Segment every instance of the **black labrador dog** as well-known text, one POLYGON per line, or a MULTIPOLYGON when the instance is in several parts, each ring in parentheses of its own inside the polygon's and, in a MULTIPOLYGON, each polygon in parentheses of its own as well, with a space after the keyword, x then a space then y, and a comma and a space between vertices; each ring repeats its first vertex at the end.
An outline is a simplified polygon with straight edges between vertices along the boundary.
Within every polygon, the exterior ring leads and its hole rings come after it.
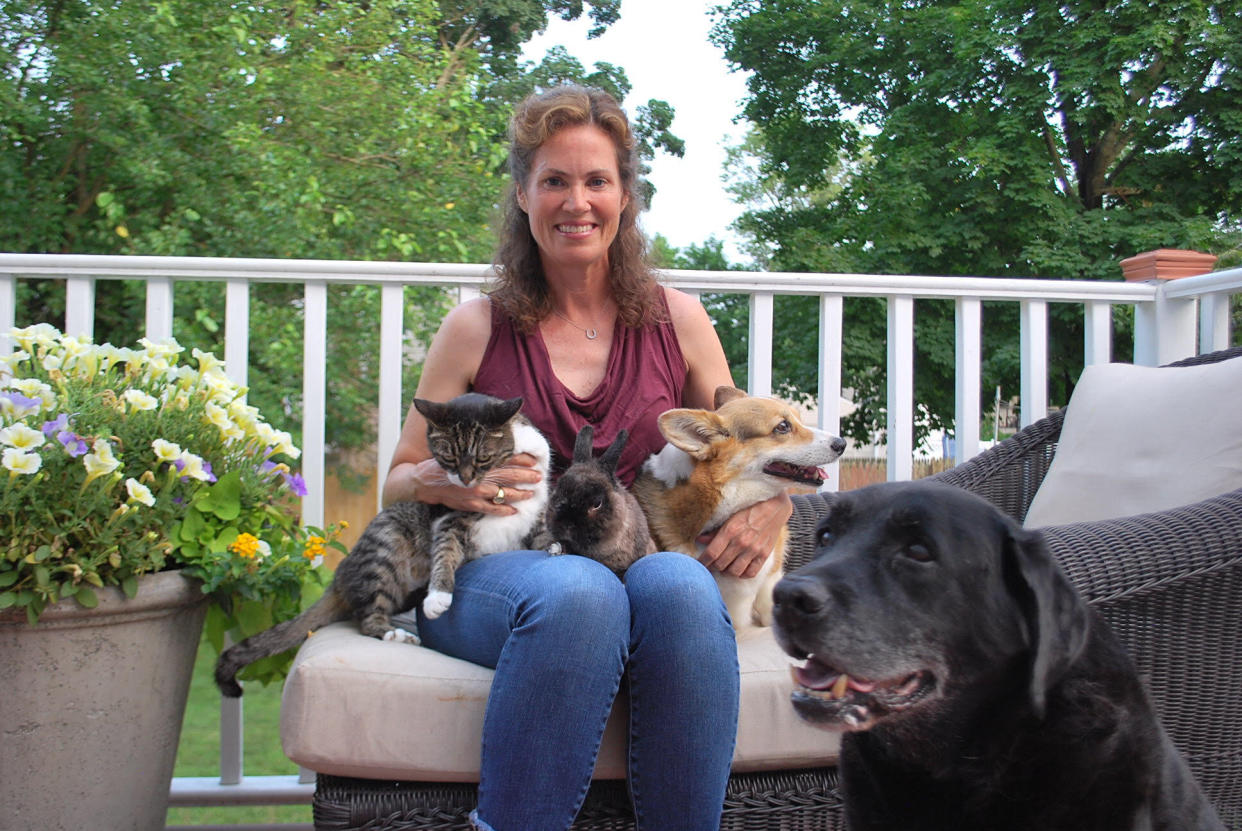
POLYGON ((1036 532, 1027 532, 980 497, 950 486, 927 482, 878 485, 838 495, 817 530, 815 559, 785 577, 775 589, 775 632, 783 648, 806 665, 794 668, 793 704, 802 717, 825 728, 843 729, 840 769, 850 831, 949 829, 956 831, 1088 831, 1154 829, 1224 829, 1160 724, 1124 649, 1066 579, 1036 532))

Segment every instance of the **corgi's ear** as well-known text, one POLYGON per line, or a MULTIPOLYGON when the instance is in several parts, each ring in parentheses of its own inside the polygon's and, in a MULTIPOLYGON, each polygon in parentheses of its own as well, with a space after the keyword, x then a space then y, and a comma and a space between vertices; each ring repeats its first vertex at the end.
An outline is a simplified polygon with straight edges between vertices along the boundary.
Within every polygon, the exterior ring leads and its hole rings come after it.
POLYGON ((728 432, 720 418, 714 412, 692 409, 676 409, 664 412, 657 421, 661 434, 672 444, 697 460, 711 456, 713 444, 728 436, 728 432))
POLYGON ((747 394, 741 389, 731 386, 720 386, 715 390, 714 399, 714 408, 718 409, 724 404, 736 399, 746 397, 747 394))

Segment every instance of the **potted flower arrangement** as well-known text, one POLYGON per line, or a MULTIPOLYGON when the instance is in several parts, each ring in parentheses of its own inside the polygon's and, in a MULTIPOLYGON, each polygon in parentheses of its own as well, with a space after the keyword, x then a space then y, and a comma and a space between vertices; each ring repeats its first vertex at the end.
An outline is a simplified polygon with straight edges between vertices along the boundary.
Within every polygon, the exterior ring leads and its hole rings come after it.
MULTIPOLYGON (((64 746, 68 756, 51 764, 42 785, 94 764, 88 778, 127 769, 151 780, 159 795, 136 795, 137 785, 103 781, 84 802, 87 813, 65 827, 110 826, 101 803, 113 798, 125 827, 146 827, 133 819, 140 803, 151 806, 151 827, 160 827, 195 652, 206 615, 210 639, 219 650, 226 631, 247 635, 297 614, 327 581, 321 554, 335 543, 336 529, 303 528, 296 520, 296 498, 306 490, 290 465, 300 454, 289 435, 267 424, 211 354, 193 350, 191 363, 177 343, 142 340, 135 349, 89 343, 41 324, 12 331, 18 350, 0 358, 0 666, 0 721, 6 728, 25 718, 22 748, 6 740, 5 756, 27 767, 23 747, 46 760, 53 747, 64 746), (156 751, 144 750, 106 731, 125 722, 147 724, 156 704, 172 706, 159 733, 156 751), (85 666, 88 654, 105 659, 80 681, 66 678, 68 668, 85 666), (140 623, 162 635, 117 634, 112 623, 140 623), (86 750, 88 735, 101 740, 96 760, 86 750), (130 662, 145 655, 157 664, 149 669, 130 662), (176 647, 156 646, 150 637, 172 638, 176 647), (120 689, 98 688, 105 678, 114 678, 120 689), (56 737, 35 728, 60 729, 56 737), (158 765, 152 751, 168 760, 158 765)), ((30 816, 46 787, 24 787, 5 770, 0 800, 13 818, 26 820, 30 827, 60 827, 60 820, 30 816)), ((279 678, 288 662, 257 664, 250 677, 279 678)))

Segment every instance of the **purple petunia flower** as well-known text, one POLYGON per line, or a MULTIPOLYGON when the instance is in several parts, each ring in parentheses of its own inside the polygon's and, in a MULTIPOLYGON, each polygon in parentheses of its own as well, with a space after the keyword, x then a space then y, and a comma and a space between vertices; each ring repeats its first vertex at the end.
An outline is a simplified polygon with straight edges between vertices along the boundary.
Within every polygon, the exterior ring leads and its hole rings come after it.
POLYGON ((206 481, 209 483, 214 483, 218 481, 213 472, 212 467, 210 462, 203 460, 202 467, 207 477, 206 481))
POLYGON ((68 430, 62 430, 57 432, 55 437, 64 447, 69 456, 73 458, 77 458, 84 455, 88 452, 89 448, 84 438, 68 430))
POLYGON ((64 431, 68 430, 69 424, 67 415, 62 413, 54 420, 47 421, 43 424, 41 429, 45 436, 49 438, 57 436, 64 431))
POLYGON ((10 408, 15 414, 17 418, 21 418, 30 413, 37 412, 43 405, 42 399, 28 397, 14 390, 0 392, 0 398, 9 402, 10 408))
POLYGON ((308 495, 308 490, 305 481, 301 475, 296 473, 292 474, 284 475, 284 480, 287 486, 291 489, 293 493, 300 497, 304 497, 308 495))

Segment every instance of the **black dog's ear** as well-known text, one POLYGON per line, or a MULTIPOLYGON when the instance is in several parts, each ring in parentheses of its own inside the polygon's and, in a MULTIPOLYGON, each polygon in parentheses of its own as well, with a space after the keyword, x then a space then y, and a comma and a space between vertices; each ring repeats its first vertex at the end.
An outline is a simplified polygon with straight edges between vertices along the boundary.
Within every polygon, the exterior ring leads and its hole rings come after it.
POLYGON ((1007 582, 1020 610, 1028 632, 1031 653, 1030 672, 1030 694, 1036 714, 1043 718, 1048 690, 1060 680, 1086 646, 1090 619, 1086 605, 1051 556, 1040 534, 1013 526, 1008 529, 1004 559, 1007 582))
POLYGON ((593 427, 589 423, 582 427, 577 435, 573 452, 573 463, 579 463, 592 460, 593 427))

